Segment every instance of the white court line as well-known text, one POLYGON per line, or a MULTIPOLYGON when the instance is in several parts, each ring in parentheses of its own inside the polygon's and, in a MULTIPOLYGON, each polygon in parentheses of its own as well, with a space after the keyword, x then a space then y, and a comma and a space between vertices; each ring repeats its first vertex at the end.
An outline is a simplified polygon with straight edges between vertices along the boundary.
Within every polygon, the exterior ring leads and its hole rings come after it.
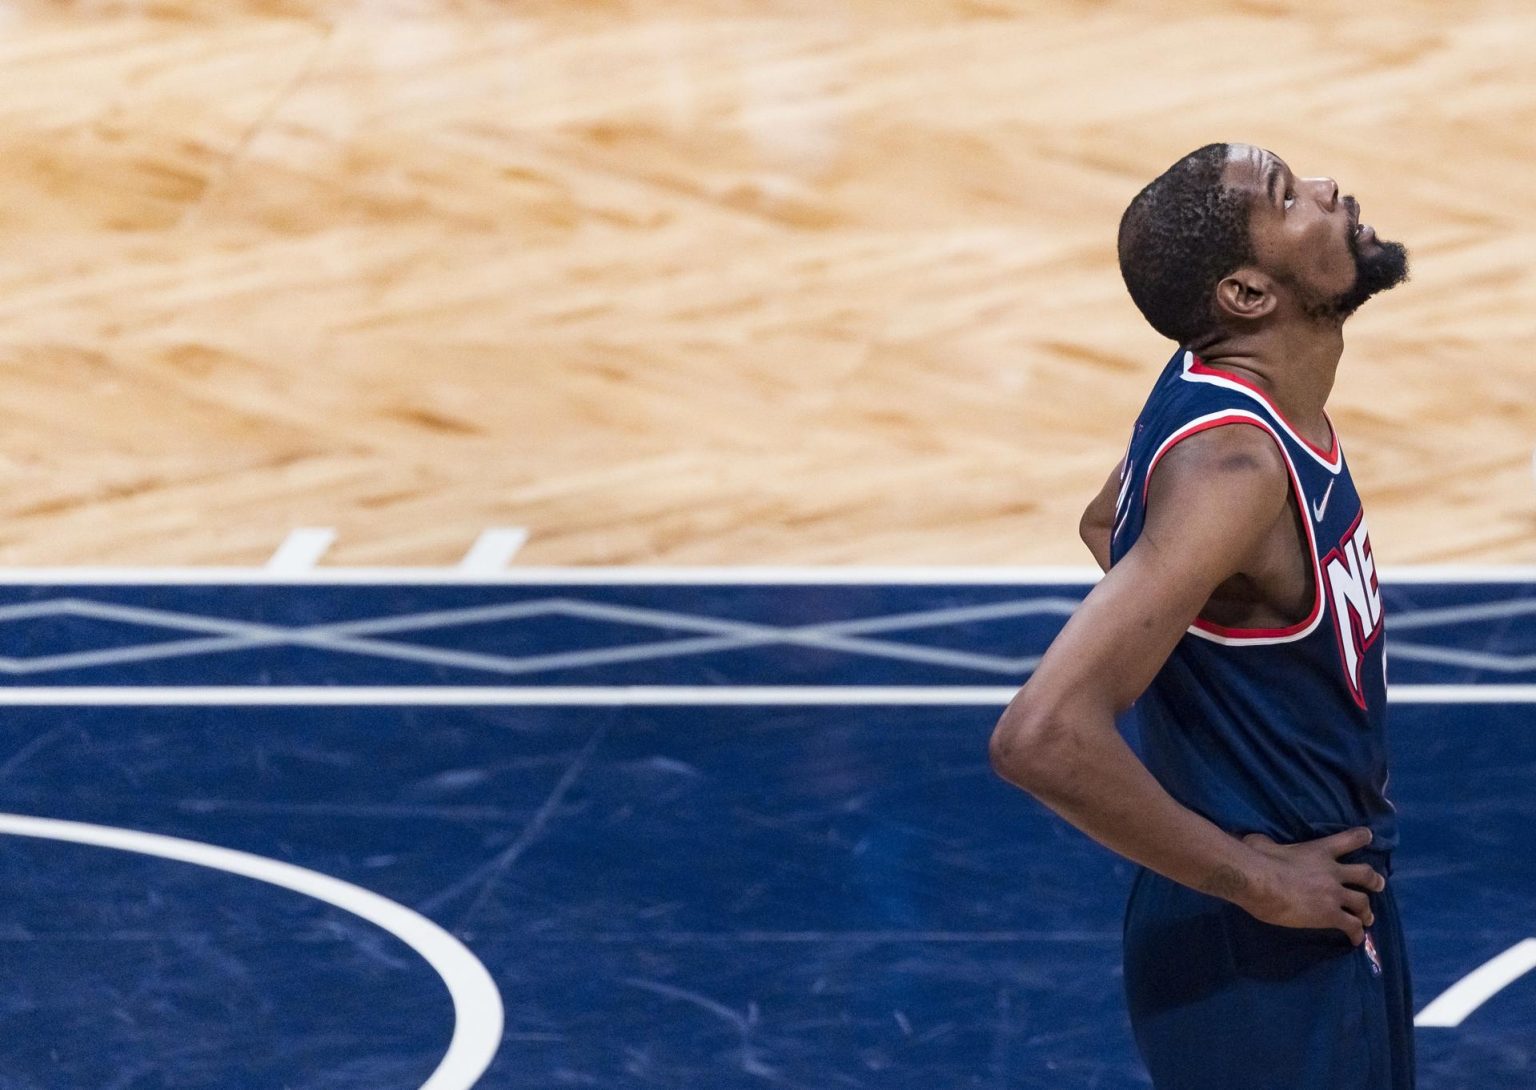
MULTIPOLYGON (((1081 566, 767 567, 592 567, 516 567, 492 574, 466 573, 455 568, 396 567, 362 568, 337 567, 307 572, 275 572, 251 567, 69 567, 0 569, 0 585, 261 585, 278 584, 397 585, 524 584, 591 585, 1088 585, 1100 579, 1098 568, 1081 566)), ((1445 583, 1536 583, 1536 566, 1404 566, 1379 569, 1384 582, 1406 584, 1445 583)))
MULTIPOLYGON (((228 686, 197 687, 139 686, 0 687, 0 706, 985 706, 1000 708, 1010 702, 1018 687, 914 686, 606 686, 584 687, 534 686, 510 687, 486 686, 322 686, 300 687, 228 686)), ((1536 685, 1470 685, 1466 686, 1394 686, 1388 694, 1391 704, 1536 704, 1536 685)))
POLYGON ((1421 1011, 1414 1020, 1415 1026, 1454 1028, 1486 1001, 1520 977, 1536 968, 1536 939, 1526 939, 1488 961, 1455 983, 1421 1011))
POLYGON ((264 570, 268 572, 283 575, 293 575, 308 572, 315 568, 321 558, 334 542, 337 535, 333 528, 296 528, 291 531, 270 558, 264 570))
POLYGON ((1001 707, 1011 699, 1017 687, 740 687, 718 686, 503 687, 353 686, 272 687, 254 686, 201 687, 0 687, 0 706, 305 706, 540 706, 903 705, 979 705, 1001 707))
POLYGON ((988 585, 1086 585, 1096 582, 1102 574, 1094 567, 612 567, 512 567, 497 573, 469 574, 453 567, 332 567, 310 572, 275 573, 263 568, 237 567, 72 567, 0 569, 0 585, 247 585, 291 584, 430 585, 530 584, 577 585, 988 585))
POLYGON ((458 570, 463 573, 477 575, 495 575, 503 570, 527 541, 530 531, 521 527, 503 527, 484 530, 458 565, 458 570))
POLYGON ((98 846, 184 862, 245 877, 297 892, 344 910, 392 934, 414 950, 438 973, 447 987, 455 1011, 455 1024, 447 1051, 420 1090, 468 1090, 479 1080, 499 1049, 504 1019, 502 1000, 494 982, 484 965, 452 935, 416 912, 378 894, 330 876, 262 856, 185 839, 121 828, 0 812, 0 833, 98 846))
POLYGON ((1536 685, 1504 684, 1484 685, 1396 685, 1388 687, 1389 704, 1517 704, 1536 703, 1536 685))

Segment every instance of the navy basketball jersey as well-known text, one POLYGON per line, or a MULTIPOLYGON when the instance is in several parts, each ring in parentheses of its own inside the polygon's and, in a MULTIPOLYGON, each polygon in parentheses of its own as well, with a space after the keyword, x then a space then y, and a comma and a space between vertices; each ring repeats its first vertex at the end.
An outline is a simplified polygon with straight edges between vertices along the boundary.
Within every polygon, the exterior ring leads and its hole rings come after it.
POLYGON ((1374 850, 1392 850, 1398 840, 1395 813, 1385 794, 1387 774, 1384 620, 1375 562, 1361 504, 1335 434, 1330 450, 1320 450, 1301 437, 1259 388, 1180 349, 1165 367, 1135 425, 1122 470, 1111 548, 1112 563, 1129 553, 1143 530, 1149 481, 1160 459, 1179 442, 1209 428, 1252 425, 1270 435, 1285 458, 1306 536, 1315 591, 1308 615, 1281 629, 1236 629, 1196 619, 1134 709, 1147 766, 1175 799, 1234 835, 1261 832, 1282 843, 1312 839, 1359 825, 1372 828, 1374 850))

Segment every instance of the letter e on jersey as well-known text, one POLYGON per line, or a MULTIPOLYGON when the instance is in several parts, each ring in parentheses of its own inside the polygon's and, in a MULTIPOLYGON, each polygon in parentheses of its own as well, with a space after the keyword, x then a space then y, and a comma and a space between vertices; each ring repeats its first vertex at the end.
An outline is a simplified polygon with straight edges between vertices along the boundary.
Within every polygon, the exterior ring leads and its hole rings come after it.
POLYGON ((1367 528, 1361 511, 1341 542, 1325 558, 1322 567, 1328 586, 1328 597, 1346 679, 1352 696, 1361 709, 1366 707, 1360 672, 1365 651, 1381 634, 1383 613, 1379 584, 1367 528))

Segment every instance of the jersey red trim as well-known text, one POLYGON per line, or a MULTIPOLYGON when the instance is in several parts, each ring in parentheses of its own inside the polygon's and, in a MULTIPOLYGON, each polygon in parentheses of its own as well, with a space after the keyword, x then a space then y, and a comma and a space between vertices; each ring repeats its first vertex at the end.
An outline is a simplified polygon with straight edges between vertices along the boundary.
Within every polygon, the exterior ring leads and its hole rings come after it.
POLYGON ((1241 424, 1255 427, 1266 433, 1277 444, 1285 461, 1308 540, 1315 590, 1313 607, 1305 619, 1295 624, 1281 628, 1233 628, 1211 622, 1197 616, 1193 622, 1193 628, 1227 639, 1269 639, 1290 637, 1304 632, 1316 623, 1324 604, 1324 592, 1315 536, 1299 477, 1285 450, 1283 442, 1270 426, 1248 414, 1231 414, 1201 421, 1173 434, 1158 449, 1144 476, 1142 503, 1144 510, 1153 473, 1164 456, 1178 444, 1194 435, 1214 428, 1241 424))
POLYGON ((1337 468, 1339 461, 1339 442, 1337 432, 1324 411, 1324 417, 1329 427, 1331 445, 1326 451, 1307 439, 1289 418, 1282 413, 1266 392, 1255 384, 1230 372, 1209 366, 1199 357, 1191 354, 1190 372, 1219 378, 1236 383, 1256 395, 1287 427, 1300 442, 1329 463, 1330 468, 1337 468))

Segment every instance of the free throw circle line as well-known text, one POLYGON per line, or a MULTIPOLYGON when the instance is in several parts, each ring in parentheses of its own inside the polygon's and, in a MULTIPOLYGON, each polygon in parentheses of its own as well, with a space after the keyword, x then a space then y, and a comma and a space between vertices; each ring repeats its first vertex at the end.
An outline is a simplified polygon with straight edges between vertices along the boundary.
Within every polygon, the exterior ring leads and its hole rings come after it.
POLYGON ((359 886, 301 867, 254 854, 170 836, 108 826, 0 812, 0 834, 85 844, 183 862, 245 877, 297 892, 344 910, 392 934, 414 950, 438 973, 448 990, 454 1009, 455 1023, 448 1049, 420 1090, 470 1090, 496 1056, 503 1030, 504 1012, 501 997, 488 971, 475 955, 448 932, 415 911, 359 886))

